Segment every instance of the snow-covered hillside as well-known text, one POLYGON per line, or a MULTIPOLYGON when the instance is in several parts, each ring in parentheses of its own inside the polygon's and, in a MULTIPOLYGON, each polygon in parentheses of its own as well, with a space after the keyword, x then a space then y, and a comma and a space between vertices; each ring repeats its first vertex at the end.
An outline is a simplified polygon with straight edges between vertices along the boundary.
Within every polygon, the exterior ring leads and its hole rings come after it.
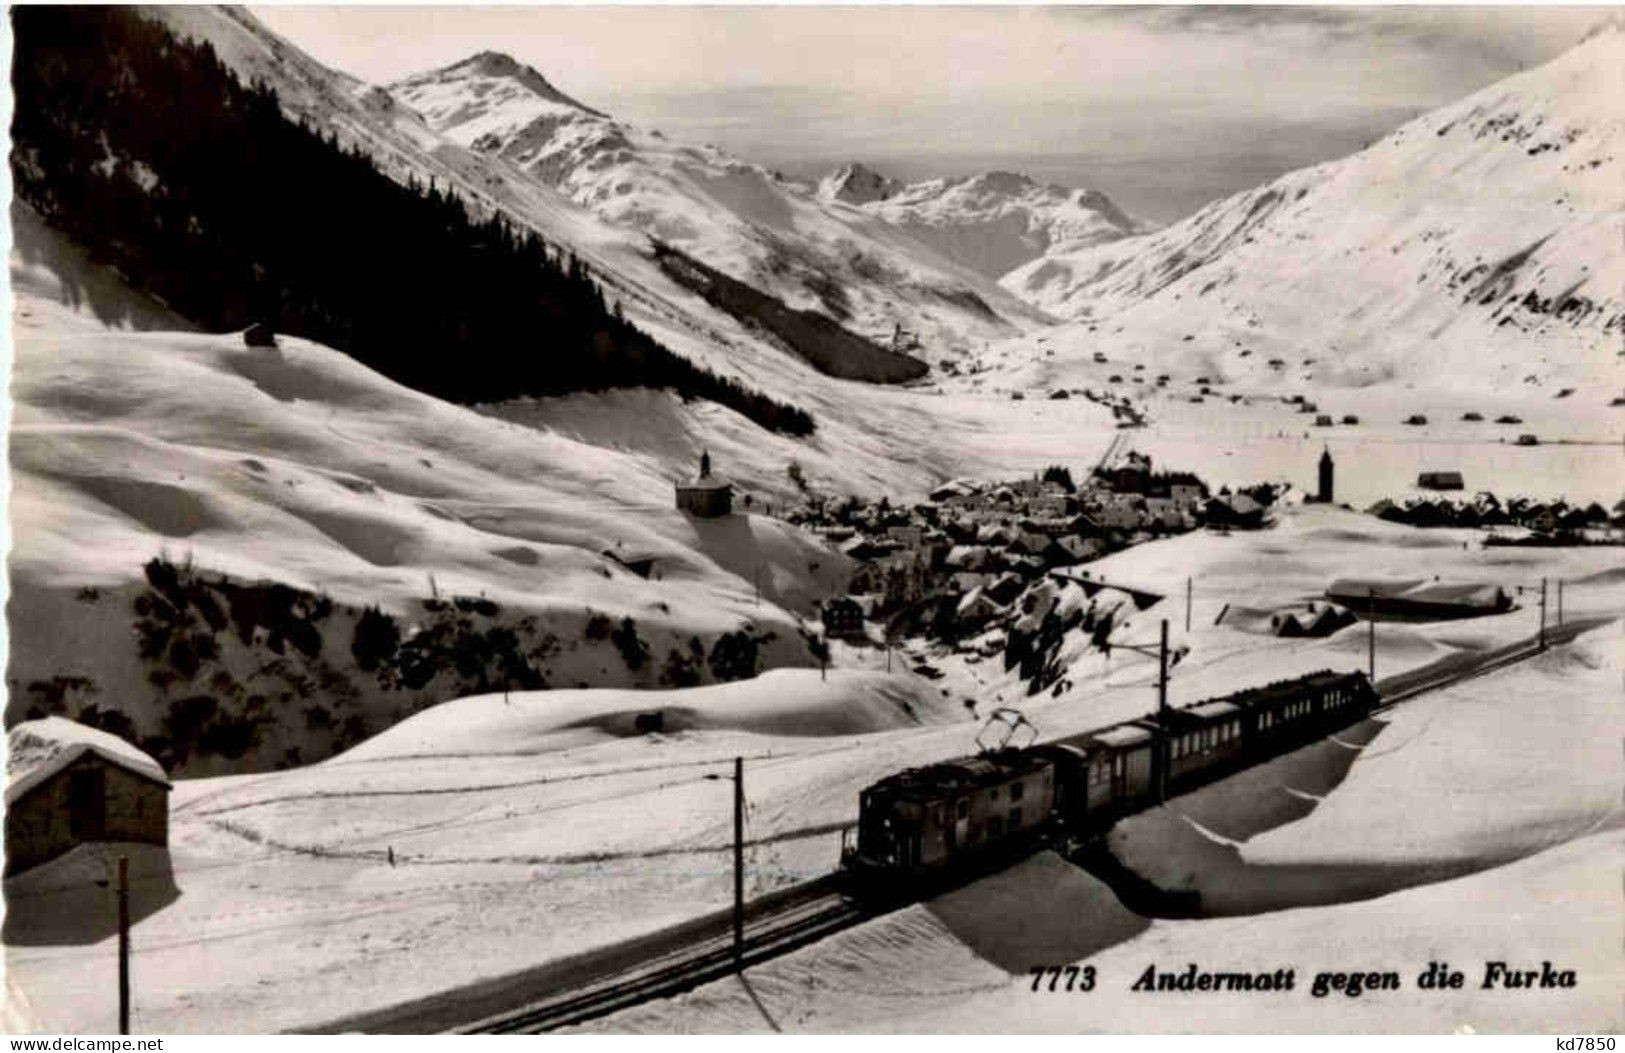
POLYGON ((1065 255, 1152 230, 1151 225, 1126 214, 1102 192, 1040 183, 1023 174, 997 171, 959 179, 938 178, 905 185, 858 164, 850 164, 820 181, 818 194, 826 200, 853 205, 909 233, 946 256, 994 280, 1016 268, 1051 255, 1065 255))
MULTIPOLYGON (((721 636, 746 631, 763 666, 814 664, 797 621, 842 582, 844 560, 781 520, 747 515, 695 521, 672 508, 673 474, 656 458, 585 443, 437 401, 392 383, 329 348, 285 336, 275 349, 246 348, 240 336, 111 330, 38 294, 27 271, 14 271, 16 354, 13 373, 9 715, 105 708, 129 718, 138 737, 160 734, 176 745, 187 706, 207 694, 223 718, 260 726, 247 746, 220 741, 175 753, 194 770, 264 766, 323 755, 412 711, 490 679, 492 647, 530 665, 549 685, 706 683, 718 673, 707 660, 721 636), (360 623, 369 606, 394 619, 403 656, 422 643, 441 656, 414 674, 392 660, 368 662, 360 623), (652 559, 646 576, 628 567, 652 559)), ((669 411, 667 393, 649 393, 649 416, 669 411)))
POLYGON ((1161 361, 1233 382, 1368 385, 1389 381, 1504 390, 1521 387, 1550 397, 1571 386, 1591 405, 1620 394, 1625 306, 1625 31, 1613 23, 1544 67, 1529 70, 1413 121, 1356 155, 1286 175, 1272 184, 1214 203, 1182 222, 1146 236, 1034 262, 1005 277, 1006 287, 1057 313, 1081 319, 1056 333, 1050 344, 1069 362, 1099 351, 1161 361))
POLYGON ((818 310, 870 338, 888 338, 897 325, 920 335, 927 358, 966 348, 971 342, 1018 331, 1043 321, 1043 316, 989 280, 950 263, 910 237, 868 215, 830 207, 804 186, 711 146, 689 146, 611 118, 563 96, 537 72, 504 55, 485 52, 464 61, 390 84, 387 90, 400 104, 421 114, 431 128, 473 153, 500 161, 616 225, 677 246, 707 264, 799 308, 818 310))

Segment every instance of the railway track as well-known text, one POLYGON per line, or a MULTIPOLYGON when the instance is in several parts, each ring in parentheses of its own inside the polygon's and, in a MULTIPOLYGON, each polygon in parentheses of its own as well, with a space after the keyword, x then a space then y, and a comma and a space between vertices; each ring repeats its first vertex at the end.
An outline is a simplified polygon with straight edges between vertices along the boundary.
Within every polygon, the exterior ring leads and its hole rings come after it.
MULTIPOLYGON (((730 929, 716 917, 651 947, 618 949, 603 966, 562 970, 545 978, 553 993, 515 1009, 504 1010, 452 1029, 457 1033, 519 1034, 545 1032, 574 1025, 652 1000, 670 997, 797 949, 881 915, 901 904, 866 906, 847 898, 833 875, 786 889, 747 905, 743 945, 736 957, 730 929)), ((1459 655, 1378 681, 1381 702, 1373 711, 1380 712, 1412 698, 1499 670, 1542 653, 1538 640, 1530 638, 1487 652, 1459 655)), ((1599 617, 1576 620, 1546 632, 1547 646, 1563 643, 1612 619, 1599 617)), ((373 1031, 377 1021, 353 1021, 351 1028, 373 1031)))
POLYGON ((736 952, 730 934, 714 936, 577 990, 562 993, 516 1010, 487 1018, 456 1030, 466 1034, 522 1034, 556 1030, 655 999, 667 998, 786 953, 857 924, 877 913, 834 893, 765 916, 746 926, 742 947, 736 952))
POLYGON ((1372 711, 1380 712, 1417 696, 1485 675, 1536 656, 1546 648, 1570 641, 1580 634, 1612 621, 1609 617, 1588 617, 1574 620, 1548 630, 1545 634, 1545 647, 1535 638, 1529 638, 1486 652, 1455 655, 1408 672, 1380 679, 1376 685, 1381 701, 1372 711))

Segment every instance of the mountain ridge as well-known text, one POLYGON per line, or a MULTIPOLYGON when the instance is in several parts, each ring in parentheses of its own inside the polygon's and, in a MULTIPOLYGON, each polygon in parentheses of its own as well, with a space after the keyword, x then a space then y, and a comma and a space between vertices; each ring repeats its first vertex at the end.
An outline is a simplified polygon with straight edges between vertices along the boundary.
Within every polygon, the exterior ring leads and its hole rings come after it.
POLYGON ((1618 363, 1625 324, 1625 181, 1621 177, 1625 140, 1625 32, 1607 27, 1553 61, 1504 80, 1408 122, 1359 153, 1288 173, 1268 184, 1217 201, 1161 231, 1030 262, 1004 277, 1005 287, 1073 321, 1055 346, 1153 357, 1184 344, 1181 354, 1201 357, 1204 373, 1271 382, 1293 379, 1369 384, 1397 378, 1419 383, 1473 382, 1492 377, 1497 384, 1619 387, 1618 363))
POLYGON ((1154 226, 1129 215, 1098 189, 1070 188, 1035 180, 1023 173, 993 169, 964 177, 936 177, 907 184, 854 161, 818 181, 816 193, 823 199, 863 210, 922 240, 950 258, 990 278, 999 279, 1012 270, 1053 253, 1070 252, 1150 231, 1154 226))
POLYGON ((965 267, 933 245, 871 215, 831 205, 807 187, 711 145, 687 145, 575 104, 539 75, 509 59, 476 56, 445 68, 400 79, 386 86, 393 98, 422 116, 430 130, 492 161, 509 165, 604 220, 671 245, 799 310, 817 310, 871 340, 886 340, 898 326, 918 334, 928 353, 937 357, 1054 321, 1002 288, 990 276, 965 267))

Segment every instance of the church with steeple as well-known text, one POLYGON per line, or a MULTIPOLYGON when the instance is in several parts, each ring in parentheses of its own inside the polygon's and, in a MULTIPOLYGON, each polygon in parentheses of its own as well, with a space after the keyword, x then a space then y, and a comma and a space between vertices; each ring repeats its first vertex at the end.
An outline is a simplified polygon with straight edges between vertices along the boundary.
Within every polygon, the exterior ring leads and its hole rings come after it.
POLYGON ((1334 463, 1329 453, 1329 448, 1323 446, 1323 454, 1319 461, 1317 502, 1327 504, 1334 503, 1334 463))
POLYGON ((675 490, 676 508, 694 517, 709 518, 731 515, 733 493, 731 483, 712 473, 711 461, 708 450, 702 452, 698 475, 692 481, 677 484, 675 490))

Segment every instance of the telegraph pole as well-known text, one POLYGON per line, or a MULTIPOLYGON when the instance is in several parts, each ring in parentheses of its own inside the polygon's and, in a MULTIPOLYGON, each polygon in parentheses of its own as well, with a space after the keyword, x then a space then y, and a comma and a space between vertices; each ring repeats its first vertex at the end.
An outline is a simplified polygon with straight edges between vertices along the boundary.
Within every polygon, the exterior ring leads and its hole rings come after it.
POLYGON ((1541 581, 1540 616, 1538 639, 1538 648, 1543 652, 1546 648, 1546 638, 1547 586, 1547 579, 1543 577, 1541 581))
POLYGON ((1161 754, 1161 763, 1159 767, 1159 800, 1166 801, 1171 759, 1171 752, 1168 735, 1168 726, 1165 720, 1168 708, 1168 621, 1165 617, 1160 624, 1158 722, 1163 732, 1160 738, 1161 754))
POLYGON ((128 857, 120 856, 117 861, 118 957, 119 1032, 122 1036, 129 1034, 130 1013, 129 924, 128 857))
POLYGON ((1185 630, 1188 634, 1191 629, 1193 582, 1193 577, 1187 576, 1185 630))
POLYGON ((736 973, 742 971, 744 899, 743 862, 744 802, 742 777, 743 773, 743 756, 735 758, 733 779, 734 785, 734 899, 733 922, 733 956, 736 973))
POLYGON ((1159 655, 1159 691, 1158 708, 1159 718, 1166 714, 1168 707, 1167 689, 1168 685, 1168 619, 1162 619, 1161 624, 1159 655))
POLYGON ((1376 618, 1375 590, 1373 586, 1369 591, 1368 622, 1368 678, 1374 686, 1376 679, 1375 674, 1376 638, 1375 630, 1376 618))
POLYGON ((1556 585, 1556 623, 1560 628, 1563 624, 1563 579, 1558 579, 1556 585))

